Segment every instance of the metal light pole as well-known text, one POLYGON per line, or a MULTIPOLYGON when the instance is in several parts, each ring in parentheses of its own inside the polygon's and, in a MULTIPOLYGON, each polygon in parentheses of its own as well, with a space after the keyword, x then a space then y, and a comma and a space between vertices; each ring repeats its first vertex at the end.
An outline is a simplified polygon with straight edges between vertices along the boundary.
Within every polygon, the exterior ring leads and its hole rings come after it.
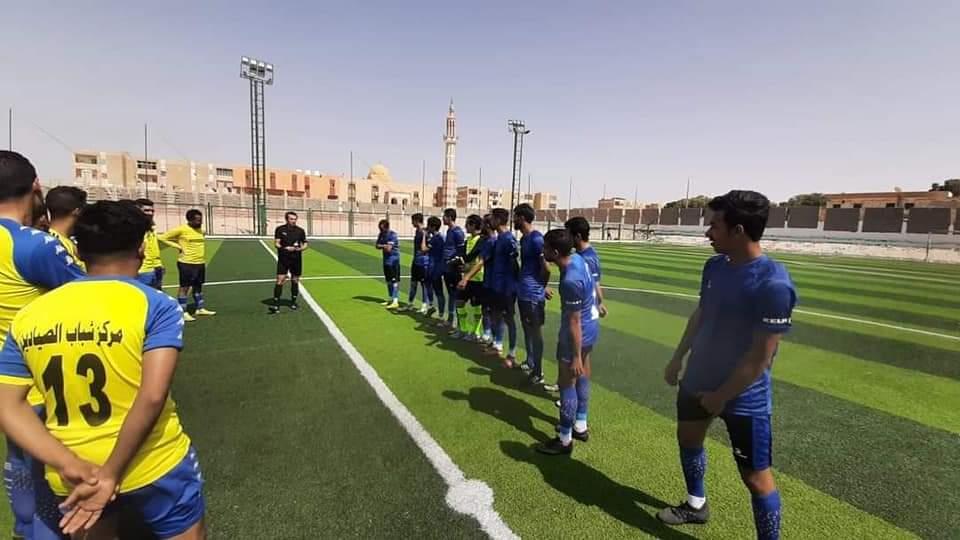
POLYGON ((266 233, 265 212, 261 214, 266 201, 265 187, 266 177, 264 101, 264 85, 272 85, 274 78, 274 66, 261 60, 243 56, 241 60, 241 77, 250 80, 251 145, 251 162, 254 187, 254 234, 260 237, 266 233))
POLYGON ((511 218, 515 207, 519 198, 521 185, 521 175, 522 159, 523 139, 525 135, 530 133, 530 130, 526 129, 525 124, 522 120, 508 120, 508 127, 514 136, 513 169, 511 188, 511 195, 510 206, 511 218))

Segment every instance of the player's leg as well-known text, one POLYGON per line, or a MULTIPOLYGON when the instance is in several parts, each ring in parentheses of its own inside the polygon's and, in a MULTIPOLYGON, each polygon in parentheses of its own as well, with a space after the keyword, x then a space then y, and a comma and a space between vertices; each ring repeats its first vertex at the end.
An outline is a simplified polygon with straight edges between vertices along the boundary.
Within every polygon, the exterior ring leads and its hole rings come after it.
POLYGON ((7 453, 3 473, 6 490, 14 519, 14 537, 27 538, 32 538, 33 523, 36 507, 36 503, 32 473, 32 458, 15 444, 11 439, 7 438, 6 443, 7 453))
POLYGON ((576 389, 576 383, 577 377, 573 371, 572 366, 573 354, 569 349, 558 345, 557 352, 557 358, 559 371, 558 378, 558 384, 560 391, 559 421, 557 429, 558 436, 547 442, 537 446, 537 451, 550 455, 569 455, 573 449, 573 430, 578 403, 578 395, 576 389))
MULTIPOLYGON (((436 308, 439 312, 441 319, 445 311, 446 304, 445 301, 444 287, 442 279, 442 275, 435 275, 432 278, 432 286, 434 295, 436 302, 436 308)), ((433 314, 428 312, 428 316, 433 314)))
POLYGON ((516 359, 517 339, 518 339, 515 313, 516 305, 516 295, 510 295, 505 299, 504 312, 504 321, 508 335, 508 352, 506 358, 506 363, 512 365, 516 364, 516 359))
POLYGON ((155 288, 158 290, 162 290, 163 286, 163 282, 165 274, 165 267, 161 266, 153 270, 156 276, 155 283, 155 288))
POLYGON ((577 394, 578 402, 575 418, 573 433, 574 438, 586 442, 589 437, 589 432, 587 422, 590 393, 590 384, 592 373, 592 350, 589 346, 582 350, 581 355, 584 369, 584 373, 576 380, 575 389, 577 394))
POLYGON ((418 264, 412 263, 410 269, 410 279, 408 295, 408 300, 406 310, 412 310, 416 298, 419 281, 419 277, 418 264))
POLYGON ((429 269, 425 267, 422 267, 421 272, 421 287, 423 291, 422 296, 422 301, 423 301, 420 312, 423 314, 429 314, 434 302, 434 295, 432 283, 429 277, 429 269))
POLYGON ((704 480, 707 466, 707 457, 704 444, 707 431, 714 417, 701 406, 697 396, 682 389, 678 391, 677 402, 677 435, 681 466, 687 490, 687 499, 677 506, 668 507, 660 511, 656 516, 663 522, 672 525, 691 523, 706 523, 709 518, 709 509, 707 504, 704 480))
POLYGON ((196 315, 211 316, 217 313, 206 308, 203 292, 203 286, 205 282, 205 264, 198 265, 198 267, 195 280, 192 287, 194 300, 196 307, 196 315))
POLYGON ((446 289, 448 302, 447 321, 448 325, 454 328, 456 327, 456 318, 459 305, 458 299, 459 293, 457 286, 459 282, 459 273, 449 271, 444 274, 443 279, 446 289))
POLYGON ((392 293, 392 287, 390 275, 391 273, 391 265, 384 263, 383 266, 383 274, 385 282, 387 292, 387 296, 385 300, 380 304, 383 306, 387 306, 391 303, 392 293))
POLYGON ((781 515, 781 499, 772 474, 772 439, 771 420, 769 415, 752 416, 732 415, 723 415, 726 424, 734 455, 742 480, 750 492, 756 530, 758 540, 774 540, 779 538, 781 515))
POLYGON ((273 295, 272 299, 273 303, 270 307, 269 310, 272 315, 280 312, 280 302, 284 285, 287 280, 289 270, 286 258, 282 253, 277 259, 276 270, 276 278, 273 289, 273 295))
POLYGON ((145 487, 121 496, 124 502, 130 505, 139 512, 146 524, 158 538, 171 539, 194 540, 205 538, 205 528, 204 524, 205 502, 202 490, 203 482, 201 471, 195 450, 191 447, 184 459, 172 470, 158 480, 145 487))
POLYGON ((389 279, 388 279, 390 286, 390 302, 387 307, 390 309, 399 309, 400 270, 400 265, 398 261, 389 265, 389 279))
POLYGON ((300 281, 303 271, 303 262, 302 255, 298 255, 290 264, 291 286, 291 303, 290 308, 294 310, 298 309, 298 303, 300 292, 300 281))
POLYGON ((479 341, 482 334, 483 317, 482 312, 482 306, 484 302, 483 296, 484 292, 482 286, 479 282, 473 282, 467 286, 473 288, 473 293, 471 296, 471 315, 470 334, 473 341, 479 341))
POLYGON ((178 302, 183 312, 183 317, 185 321, 195 321, 194 317, 188 312, 188 299, 187 295, 194 280, 194 271, 193 266, 185 263, 177 262, 179 278, 179 286, 177 296, 178 302))

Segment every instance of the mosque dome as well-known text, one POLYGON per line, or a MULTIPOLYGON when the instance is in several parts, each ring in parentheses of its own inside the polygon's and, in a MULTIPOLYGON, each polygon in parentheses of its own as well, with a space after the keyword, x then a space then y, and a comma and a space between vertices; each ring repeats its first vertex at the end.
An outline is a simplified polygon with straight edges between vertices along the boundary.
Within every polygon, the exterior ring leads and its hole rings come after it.
POLYGON ((369 171, 367 177, 368 180, 386 181, 391 181, 391 175, 389 169, 383 165, 378 163, 372 166, 369 171))

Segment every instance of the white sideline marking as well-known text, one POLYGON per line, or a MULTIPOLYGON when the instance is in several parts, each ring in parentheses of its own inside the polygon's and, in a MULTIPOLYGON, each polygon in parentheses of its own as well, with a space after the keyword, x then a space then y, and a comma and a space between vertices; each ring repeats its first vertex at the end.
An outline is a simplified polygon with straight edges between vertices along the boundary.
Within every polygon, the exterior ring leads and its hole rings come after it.
MULTIPOLYGON (((913 333, 934 337, 944 338, 951 340, 960 341, 960 336, 941 333, 886 323, 818 312, 799 309, 795 309, 793 312, 819 317, 845 321, 913 333)), ((697 299, 699 295, 694 294, 636 288, 618 287, 612 287, 604 285, 603 288, 613 290, 629 292, 635 292, 666 296, 670 296, 697 299)))
MULTIPOLYGON (((493 508, 494 494, 491 488, 483 481, 467 479, 464 474, 448 455, 387 386, 374 369, 363 357, 314 299, 304 288, 301 292, 302 298, 315 313, 380 399, 418 446, 448 486, 445 503, 459 513, 473 516, 479 523, 483 531, 495 539, 519 539, 493 508)), ((276 253, 261 240, 260 244, 276 260, 276 253)))
MULTIPOLYGON (((383 278, 382 274, 361 274, 359 275, 346 275, 324 276, 305 276, 300 278, 300 281, 315 280, 335 280, 358 279, 383 278)), ((274 283, 277 279, 273 278, 259 278, 257 279, 238 280, 209 282, 205 282, 203 286, 246 284, 274 283)), ((176 289, 180 286, 173 284, 163 286, 164 289, 176 289)))

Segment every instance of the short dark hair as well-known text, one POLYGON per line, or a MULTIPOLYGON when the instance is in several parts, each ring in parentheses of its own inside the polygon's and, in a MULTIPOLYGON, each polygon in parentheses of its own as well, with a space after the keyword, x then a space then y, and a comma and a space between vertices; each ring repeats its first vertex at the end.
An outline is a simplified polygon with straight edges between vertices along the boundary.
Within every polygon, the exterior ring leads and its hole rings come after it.
POLYGON ((427 226, 430 227, 439 229, 442 224, 441 219, 435 216, 432 216, 428 218, 427 222, 427 226))
POLYGON ((31 191, 37 178, 36 170, 27 158, 16 152, 2 150, 0 154, 0 202, 21 198, 31 191))
POLYGON ((198 209, 191 209, 187 211, 185 216, 188 221, 192 220, 194 216, 195 217, 198 216, 202 217, 202 212, 198 209))
POLYGON ((288 217, 292 215, 298 217, 298 214, 294 211, 287 211, 284 215, 284 217, 285 221, 288 217))
POLYGON ((571 237, 579 236, 584 242, 589 241, 590 225, 588 220, 580 215, 567 220, 564 225, 565 229, 570 233, 571 237))
POLYGON ((534 208, 530 204, 526 203, 521 203, 515 207, 514 211, 514 215, 522 218, 527 223, 533 223, 536 218, 536 214, 534 208))
POLYGON ((497 227, 501 226, 507 223, 509 219, 509 213, 506 209, 502 208, 496 208, 491 211, 491 221, 494 226, 497 227))
POLYGON ((134 255, 143 243, 144 234, 151 228, 151 220, 131 201, 100 201, 86 207, 82 210, 75 226, 74 232, 77 242, 80 258, 89 263, 100 258, 121 255, 134 255))
POLYGON ((492 215, 488 213, 482 217, 482 228, 488 231, 488 232, 493 230, 497 227, 493 224, 492 215))
POLYGON ((483 222, 482 218, 479 215, 473 214, 466 217, 466 224, 478 230, 482 228, 483 222))
POLYGON ((46 207, 43 196, 39 193, 35 193, 32 216, 31 217, 32 221, 30 226, 46 231, 49 227, 49 223, 44 221, 48 216, 46 207))
POLYGON ((378 227, 381 227, 386 226, 389 230, 390 223, 388 219, 381 219, 378 223, 378 227))
POLYGON ((574 248, 573 237, 571 233, 566 229, 554 229, 547 232, 544 236, 544 244, 557 251, 562 256, 566 256, 570 255, 574 248))
POLYGON ((759 241, 762 237, 769 217, 770 203, 766 196, 754 191, 744 190, 732 190, 726 194, 713 198, 708 204, 708 208, 715 212, 723 211, 723 219, 728 228, 732 229, 738 225, 742 226, 745 233, 754 241, 759 241))
POLYGON ((153 207, 155 203, 151 200, 147 198, 140 198, 135 201, 135 202, 138 206, 153 207))
POLYGON ((87 193, 82 189, 72 186, 58 186, 49 190, 46 195, 45 204, 50 214, 51 219, 60 219, 68 216, 76 210, 81 209, 86 205, 87 199, 87 193))
POLYGON ((424 216, 423 214, 418 212, 411 215, 411 219, 413 223, 422 224, 424 223, 424 216))
POLYGON ((443 217, 453 220, 457 220, 457 213, 455 209, 453 208, 446 208, 443 212, 443 217))

